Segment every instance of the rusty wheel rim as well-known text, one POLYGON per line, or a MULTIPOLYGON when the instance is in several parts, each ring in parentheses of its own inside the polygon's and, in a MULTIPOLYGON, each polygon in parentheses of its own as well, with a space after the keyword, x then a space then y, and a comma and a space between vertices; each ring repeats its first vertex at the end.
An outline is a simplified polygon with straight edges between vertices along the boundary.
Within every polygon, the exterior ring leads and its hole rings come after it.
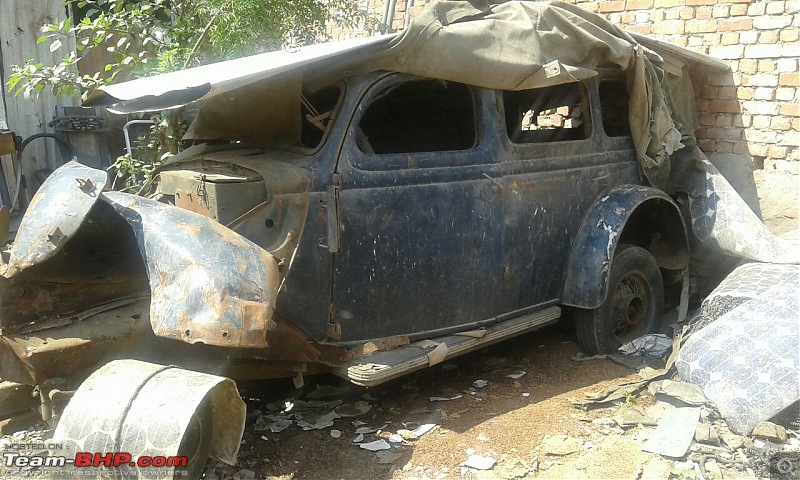
POLYGON ((624 276, 615 289, 612 297, 610 321, 614 336, 623 344, 646 333, 648 324, 648 319, 651 314, 652 306, 650 287, 642 275, 635 272, 624 276))

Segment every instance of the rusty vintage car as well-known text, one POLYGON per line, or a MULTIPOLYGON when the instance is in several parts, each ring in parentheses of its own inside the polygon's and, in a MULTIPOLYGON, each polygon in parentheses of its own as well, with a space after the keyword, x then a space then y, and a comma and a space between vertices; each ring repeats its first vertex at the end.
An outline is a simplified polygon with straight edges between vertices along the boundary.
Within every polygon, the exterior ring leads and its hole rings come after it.
MULTIPOLYGON (((170 373, 171 386, 159 405, 188 401, 170 451, 201 451, 183 435, 209 436, 208 421, 220 429, 244 419, 235 389, 218 380, 204 383, 203 393, 175 399, 176 378, 196 371, 238 379, 260 379, 330 372, 367 387, 555 322, 567 309, 574 314, 578 342, 590 354, 611 352, 630 339, 659 329, 665 303, 685 308, 690 249, 711 228, 694 220, 710 216, 692 211, 709 189, 696 192, 679 179, 698 173, 704 183, 710 168, 695 143, 691 69, 726 69, 725 64, 706 56, 624 31, 591 14, 561 2, 509 2, 498 5, 436 1, 403 34, 352 40, 272 53, 104 87, 86 101, 122 113, 199 105, 184 141, 187 148, 158 169, 140 195, 110 191, 106 173, 71 161, 44 183, 27 211, 0 278, 0 378, 40 386, 55 378, 82 379, 109 360, 136 359, 149 363, 112 363, 90 376, 66 408, 56 433, 87 449, 86 433, 103 418, 87 406, 109 392, 150 405, 140 386, 170 373), (205 391, 226 385, 228 400, 206 399, 205 391), (228 417, 225 424, 193 412, 205 409, 228 417)), ((241 428, 236 427, 225 445, 209 446, 211 456, 234 462, 241 428)), ((131 436, 133 400, 114 409, 120 439, 131 436)), ((120 440, 92 439, 94 448, 121 448, 120 440)))

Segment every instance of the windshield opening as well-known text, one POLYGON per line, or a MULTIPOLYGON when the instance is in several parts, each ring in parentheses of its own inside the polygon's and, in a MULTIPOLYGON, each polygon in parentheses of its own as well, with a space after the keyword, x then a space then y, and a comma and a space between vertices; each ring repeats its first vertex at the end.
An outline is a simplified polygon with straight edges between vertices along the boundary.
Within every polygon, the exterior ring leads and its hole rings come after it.
POLYGON ((333 122, 344 92, 344 86, 341 81, 312 91, 304 85, 299 75, 287 76, 280 79, 270 78, 212 97, 203 103, 195 119, 188 128, 184 139, 199 142, 218 143, 222 142, 241 143, 271 148, 295 150, 304 153, 311 153, 321 146, 333 122))

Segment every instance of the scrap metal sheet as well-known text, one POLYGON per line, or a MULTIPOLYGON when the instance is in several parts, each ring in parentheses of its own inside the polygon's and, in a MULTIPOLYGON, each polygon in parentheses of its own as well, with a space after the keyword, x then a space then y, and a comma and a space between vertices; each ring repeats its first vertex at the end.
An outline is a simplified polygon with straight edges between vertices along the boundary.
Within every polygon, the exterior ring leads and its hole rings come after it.
POLYGON ((279 278, 277 264, 270 254, 255 244, 211 219, 195 213, 145 198, 119 192, 105 192, 101 198, 113 206, 128 222, 132 227, 146 265, 151 291, 150 320, 155 335, 191 343, 200 342, 213 345, 249 348, 267 348, 267 332, 273 325, 271 319, 276 300, 279 278))
POLYGON ((106 172, 85 166, 75 161, 71 161, 58 169, 45 181, 32 200, 22 220, 14 243, 10 251, 9 263, 4 276, 9 278, 31 266, 43 262, 57 253, 67 241, 80 228, 91 208, 95 205, 107 180, 106 172))

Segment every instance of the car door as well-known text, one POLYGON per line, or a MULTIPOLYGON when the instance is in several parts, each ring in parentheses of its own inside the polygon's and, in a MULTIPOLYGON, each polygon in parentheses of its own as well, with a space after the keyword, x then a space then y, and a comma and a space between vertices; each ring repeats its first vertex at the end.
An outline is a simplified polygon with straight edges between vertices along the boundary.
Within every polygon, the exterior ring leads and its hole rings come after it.
POLYGON ((394 74, 383 77, 369 89, 356 110, 342 148, 337 170, 340 239, 338 251, 335 255, 331 321, 341 329, 341 341, 361 340, 401 334, 416 334, 469 325, 497 314, 497 287, 501 272, 502 202, 499 165, 493 152, 496 144, 485 141, 486 122, 478 121, 487 102, 495 101, 489 92, 461 84, 394 74))
POLYGON ((501 92, 507 134, 504 138, 507 168, 505 200, 503 301, 501 307, 509 311, 556 303, 559 298, 573 240, 586 213, 595 200, 609 186, 608 157, 603 148, 602 141, 593 127, 598 121, 591 99, 596 98, 596 88, 593 80, 586 83, 574 83, 514 92, 501 92))

